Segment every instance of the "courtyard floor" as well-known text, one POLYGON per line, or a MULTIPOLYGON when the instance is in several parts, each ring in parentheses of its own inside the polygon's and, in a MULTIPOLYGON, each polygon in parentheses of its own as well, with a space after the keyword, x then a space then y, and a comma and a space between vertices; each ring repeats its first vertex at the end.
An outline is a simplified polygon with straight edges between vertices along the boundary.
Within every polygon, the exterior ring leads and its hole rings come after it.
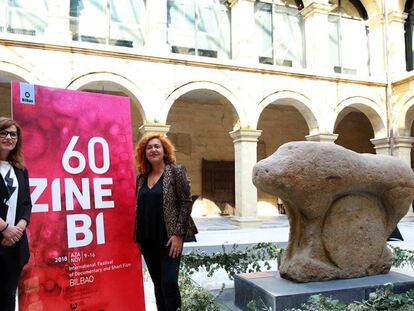
MULTIPOLYGON (((221 251, 222 245, 230 245, 237 244, 244 247, 261 242, 274 242, 281 246, 286 246, 289 235, 289 224, 286 215, 261 218, 261 224, 248 228, 240 228, 233 224, 230 217, 207 217, 194 219, 199 231, 197 235, 197 242, 187 243, 184 248, 184 253, 197 248, 209 253, 221 251)), ((195 277, 195 281, 205 287, 210 289, 219 288, 222 283, 225 283, 227 291, 221 296, 227 305, 227 310, 232 310, 236 311, 240 310, 232 304, 234 292, 232 292, 232 282, 222 273, 215 274, 212 278, 208 278, 204 275, 199 273, 195 277)), ((414 214, 411 212, 401 220, 398 227, 405 241, 393 241, 389 242, 391 245, 400 247, 404 249, 414 249, 414 214)), ((146 311, 156 311, 155 301, 154 297, 152 284, 148 276, 144 283, 145 289, 146 311)))

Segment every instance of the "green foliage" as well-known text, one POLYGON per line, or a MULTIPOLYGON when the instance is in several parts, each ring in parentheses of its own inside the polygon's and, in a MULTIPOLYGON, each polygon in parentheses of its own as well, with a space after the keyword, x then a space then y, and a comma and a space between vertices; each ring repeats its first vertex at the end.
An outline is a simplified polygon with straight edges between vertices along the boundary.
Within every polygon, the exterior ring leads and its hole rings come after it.
POLYGON ((348 304, 320 295, 315 295, 311 296, 306 304, 304 304, 299 308, 293 308, 285 311, 414 311, 414 288, 405 293, 397 294, 393 293, 393 288, 392 284, 387 284, 381 288, 370 294, 368 299, 361 302, 356 302, 348 304))
POLYGON ((414 268, 414 251, 412 250, 405 250, 398 247, 396 247, 389 245, 393 252, 393 266, 397 267, 401 267, 401 268, 409 266, 409 267, 414 268))
POLYGON ((302 305, 300 308, 293 308, 286 311, 343 311, 348 310, 346 304, 343 303, 338 300, 332 299, 330 297, 326 297, 320 294, 316 295, 313 295, 309 298, 307 303, 302 305))
MULTIPOLYGON (((221 292, 217 296, 213 296, 209 291, 197 285, 190 279, 190 275, 203 268, 207 271, 207 276, 210 277, 218 270, 222 268, 226 271, 230 279, 234 278, 235 274, 249 272, 259 272, 264 268, 270 270, 270 265, 269 260, 273 260, 280 259, 283 249, 271 243, 259 243, 242 251, 237 249, 238 245, 234 244, 231 251, 226 251, 223 244, 221 252, 208 254, 199 250, 183 255, 181 268, 182 272, 180 276, 180 289, 182 297, 182 311, 196 311, 200 310, 211 311, 219 311, 220 309, 217 302, 217 298, 221 292), (259 264, 263 262, 263 267, 259 264)), ((398 294, 394 294, 392 285, 387 284, 379 290, 370 294, 368 299, 361 302, 355 302, 348 304, 342 302, 322 295, 314 295, 309 298, 308 302, 300 307, 287 310, 285 311, 414 311, 414 289, 404 293, 398 294)), ((414 251, 401 249, 402 248, 390 246, 393 252, 393 265, 396 267, 409 267, 414 268, 414 251)), ((252 311, 271 311, 260 298, 259 301, 253 300, 247 304, 247 308, 252 311)))
POLYGON ((385 284, 383 288, 378 289, 377 291, 370 294, 369 299, 361 302, 357 302, 350 304, 347 310, 356 311, 386 310, 389 311, 403 311, 414 310, 414 290, 412 289, 405 293, 397 294, 393 293, 393 284, 385 284))
POLYGON ((231 251, 226 251, 225 247, 222 244, 222 252, 220 252, 209 254, 199 250, 193 251, 182 256, 182 268, 186 273, 191 274, 203 268, 207 271, 207 276, 211 277, 215 272, 221 268, 226 271, 230 279, 234 278, 235 274, 257 272, 262 271, 261 261, 266 270, 270 270, 271 267, 269 261, 277 258, 281 254, 282 249, 274 244, 270 243, 259 243, 244 250, 238 250, 238 245, 234 244, 231 251))
POLYGON ((196 284, 186 273, 182 272, 180 275, 179 282, 180 291, 182 299, 181 311, 197 311, 201 310, 210 311, 221 311, 216 301, 218 297, 222 292, 224 288, 224 285, 219 293, 215 297, 211 292, 196 284))
POLYGON ((248 310, 253 311, 272 311, 272 308, 266 306, 262 299, 260 299, 258 304, 255 299, 250 301, 249 302, 246 307, 247 307, 248 310))

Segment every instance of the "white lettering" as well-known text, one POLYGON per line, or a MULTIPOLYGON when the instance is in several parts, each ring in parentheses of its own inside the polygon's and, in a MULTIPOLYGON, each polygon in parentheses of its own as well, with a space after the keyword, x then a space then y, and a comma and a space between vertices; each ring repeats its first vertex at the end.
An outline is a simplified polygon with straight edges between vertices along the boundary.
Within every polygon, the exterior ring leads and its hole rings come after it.
POLYGON ((29 185, 35 187, 31 194, 31 198, 33 206, 32 208, 32 212, 47 212, 48 210, 48 204, 46 203, 36 203, 39 198, 43 193, 47 186, 47 179, 45 178, 30 178, 29 181, 29 185))
POLYGON ((103 189, 102 186, 105 185, 112 185, 113 183, 113 179, 111 178, 95 178, 93 179, 94 187, 94 194, 95 208, 99 209, 108 208, 114 208, 114 202, 113 200, 103 201, 103 197, 112 195, 112 189, 103 189))
POLYGON ((74 202, 73 197, 77 197, 76 198, 80 205, 84 209, 90 209, 90 198, 89 181, 86 177, 81 179, 82 187, 82 191, 80 191, 76 184, 74 180, 70 178, 65 178, 65 190, 66 206, 66 210, 70 211, 74 210, 74 202))
POLYGON ((104 221, 103 214, 102 212, 98 214, 96 218, 96 226, 97 240, 97 244, 105 244, 105 240, 104 221))
POLYGON ((52 210, 55 211, 61 211, 61 195, 60 180, 57 178, 52 181, 52 210))
POLYGON ((88 215, 84 214, 76 214, 72 215, 66 215, 67 223, 67 230, 68 244, 68 248, 82 247, 90 244, 93 239, 93 235, 90 229, 91 225, 91 219, 88 215), (77 239, 77 234, 83 234, 83 239, 77 239), (83 223, 79 226, 76 226, 77 221, 83 223))
POLYGON ((101 137, 95 137, 91 138, 88 144, 88 150, 89 166, 94 173, 99 174, 103 174, 107 172, 110 166, 109 148, 107 143, 106 140, 101 137), (96 144, 99 143, 102 147, 102 158, 103 160, 102 167, 98 168, 96 164, 95 151, 95 144, 96 144))
POLYGON ((86 162, 85 158, 81 152, 73 150, 73 149, 79 138, 79 136, 73 136, 67 147, 64 152, 63 156, 62 157, 62 164, 64 169, 69 173, 74 174, 78 174, 82 172, 85 168, 86 166, 86 162), (74 167, 73 168, 70 164, 70 158, 74 158, 78 160, 78 165, 74 167))

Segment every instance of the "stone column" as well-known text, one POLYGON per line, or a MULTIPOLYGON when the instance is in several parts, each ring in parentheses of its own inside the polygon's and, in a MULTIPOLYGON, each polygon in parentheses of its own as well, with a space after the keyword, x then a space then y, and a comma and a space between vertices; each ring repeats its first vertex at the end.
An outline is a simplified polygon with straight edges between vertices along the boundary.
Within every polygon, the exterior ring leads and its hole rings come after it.
POLYGON ((167 42, 167 0, 159 0, 155 1, 146 1, 146 17, 145 44, 145 48, 150 51, 156 52, 157 54, 165 52, 169 52, 167 42))
POLYGON ((386 138, 381 138, 375 139, 377 138, 371 139, 370 140, 373 145, 374 145, 374 149, 376 150, 376 154, 385 155, 390 155, 390 138, 388 137, 384 137, 386 138))
POLYGON ((304 16, 305 21, 306 61, 306 67, 318 71, 325 71, 333 72, 333 68, 330 68, 331 63, 330 58, 328 13, 335 7, 330 4, 312 2, 299 12, 304 16))
POLYGON ((411 153, 412 145, 414 142, 414 137, 398 136, 394 138, 394 155, 406 163, 411 167, 411 153))
POLYGON ((375 15, 368 20, 367 24, 369 28, 369 38, 370 60, 370 69, 371 75, 375 76, 384 77, 385 75, 385 65, 384 42, 384 15, 375 15))
POLYGON ((258 130, 248 130, 238 129, 229 133, 233 139, 235 151, 235 201, 236 205, 235 207, 236 215, 233 219, 234 222, 241 226, 254 226, 259 224, 260 222, 257 218, 257 190, 252 181, 252 170, 257 161, 257 143, 262 131, 258 130))
POLYGON ((48 2, 48 24, 44 35, 51 41, 58 43, 69 43, 72 39, 72 34, 70 30, 70 15, 69 17, 70 9, 70 1, 62 1, 54 0, 48 2))
MULTIPOLYGON (((412 145, 414 142, 414 137, 402 136, 396 136, 398 137, 394 137, 394 155, 406 163, 411 167, 411 153, 412 145)), ((410 206, 407 213, 405 217, 409 216, 413 217, 414 213, 412 206, 410 206)))
POLYGON ((405 44, 405 36, 404 23, 407 18, 408 14, 401 12, 392 11, 388 15, 388 37, 389 59, 389 67, 390 73, 400 73, 406 71, 405 44))
POLYGON ((170 125, 160 124, 143 124, 139 129, 140 134, 143 135, 150 132, 153 133, 159 133, 167 135, 170 129, 170 125))
POLYGON ((334 142, 338 137, 339 136, 338 134, 328 133, 317 133, 319 134, 308 135, 306 136, 306 140, 310 141, 323 142, 329 142, 334 143, 334 142))
POLYGON ((232 59, 252 61, 258 63, 258 56, 257 45, 255 42, 256 37, 255 32, 256 28, 254 14, 254 0, 233 0, 231 3, 231 21, 232 43, 232 59))

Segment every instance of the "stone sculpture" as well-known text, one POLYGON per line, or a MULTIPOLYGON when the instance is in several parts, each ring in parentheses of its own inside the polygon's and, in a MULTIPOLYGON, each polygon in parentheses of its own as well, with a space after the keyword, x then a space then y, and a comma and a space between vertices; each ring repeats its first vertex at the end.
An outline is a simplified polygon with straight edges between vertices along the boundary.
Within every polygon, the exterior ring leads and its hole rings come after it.
POLYGON ((279 269, 280 275, 284 278, 299 282, 304 282, 343 278, 349 278, 388 273, 392 263, 392 254, 386 243, 387 238, 407 211, 414 197, 414 174, 409 166, 395 157, 367 154, 359 154, 332 143, 306 142, 290 142, 282 146, 272 155, 256 164, 253 171, 253 183, 261 190, 281 198, 285 204, 290 225, 290 235, 288 244, 279 269))

